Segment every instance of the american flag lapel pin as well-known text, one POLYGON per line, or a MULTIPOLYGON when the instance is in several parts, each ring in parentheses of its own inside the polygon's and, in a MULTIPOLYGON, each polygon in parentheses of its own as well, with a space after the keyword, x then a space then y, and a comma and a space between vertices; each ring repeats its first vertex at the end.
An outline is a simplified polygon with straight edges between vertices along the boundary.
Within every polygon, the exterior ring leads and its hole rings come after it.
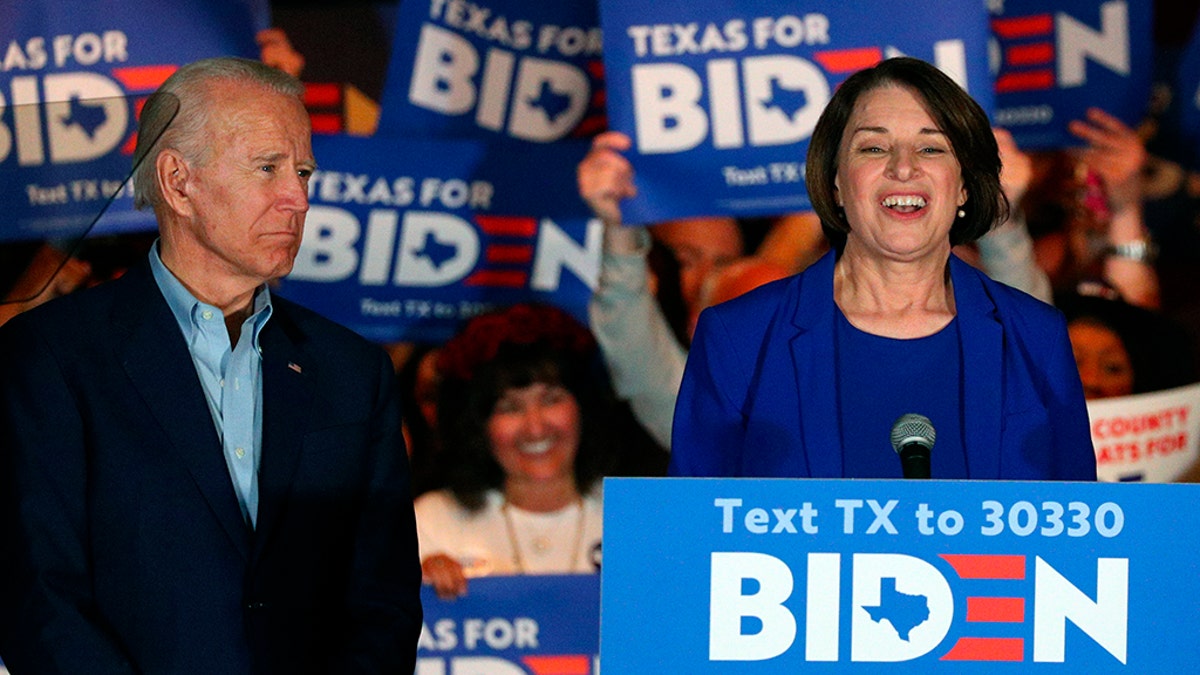
POLYGON ((294 362, 289 362, 287 366, 290 370, 292 370, 300 375, 302 373, 302 369, 300 365, 294 362))

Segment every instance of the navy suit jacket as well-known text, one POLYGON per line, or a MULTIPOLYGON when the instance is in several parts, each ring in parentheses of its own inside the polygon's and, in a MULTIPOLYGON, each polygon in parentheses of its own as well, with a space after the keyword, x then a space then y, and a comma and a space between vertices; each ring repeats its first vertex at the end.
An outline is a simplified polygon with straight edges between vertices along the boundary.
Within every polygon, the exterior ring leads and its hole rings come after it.
MULTIPOLYGON (((803 273, 768 285, 702 312, 689 355, 674 417, 671 475, 842 478, 842 470, 840 419, 835 377, 833 272, 835 255, 831 252, 803 273)), ((963 428, 969 478, 1095 480, 1095 459, 1084 397, 1062 315, 1056 309, 995 281, 951 255, 950 270, 961 337, 963 428)), ((887 364, 879 364, 881 386, 886 386, 887 364)))
POLYGON ((113 282, 63 298, 19 316, 0 329, 0 553, 0 654, 13 673, 412 673, 421 621, 420 575, 408 469, 391 366, 383 351, 339 326, 280 298, 273 298, 274 314, 259 336, 262 355, 263 429, 257 528, 253 531, 243 520, 208 406, 181 331, 145 264, 113 282))

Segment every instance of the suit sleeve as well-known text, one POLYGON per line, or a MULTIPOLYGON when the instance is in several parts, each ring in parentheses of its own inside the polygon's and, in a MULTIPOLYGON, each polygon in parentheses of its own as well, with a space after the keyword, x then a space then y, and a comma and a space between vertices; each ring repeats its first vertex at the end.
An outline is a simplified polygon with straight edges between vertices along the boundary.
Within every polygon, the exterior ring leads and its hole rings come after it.
POLYGON ((1047 403, 1052 426, 1053 472, 1051 479, 1096 481, 1096 458, 1091 436, 1090 423, 1085 399, 1078 369, 1073 354, 1064 318, 1058 314, 1046 375, 1049 398, 1047 403))
POLYGON ((390 360, 380 351, 377 405, 371 416, 370 456, 373 460, 355 538, 352 569, 346 601, 349 620, 344 651, 334 657, 331 672, 340 674, 393 673, 411 673, 415 670, 416 648, 422 625, 420 595, 421 576, 408 461, 400 426, 400 403, 390 360))
POLYGON ((742 354, 728 332, 721 316, 710 309, 701 313, 689 353, 675 410, 669 476, 724 477, 740 475, 740 456, 745 432, 744 419, 737 401, 746 390, 744 378, 750 367, 737 368, 742 354))
POLYGON ((92 589, 88 548, 87 459, 82 420, 57 358, 26 317, 17 317, 0 331, 0 534, 4 542, 0 549, 0 655, 14 674, 61 673, 123 674, 136 671, 97 611, 92 589))

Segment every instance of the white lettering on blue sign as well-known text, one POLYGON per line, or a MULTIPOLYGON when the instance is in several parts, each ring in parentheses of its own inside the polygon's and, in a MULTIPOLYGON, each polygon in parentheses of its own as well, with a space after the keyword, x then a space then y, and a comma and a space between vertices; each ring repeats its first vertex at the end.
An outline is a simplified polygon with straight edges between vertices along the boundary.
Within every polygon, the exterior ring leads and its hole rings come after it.
POLYGON ((520 139, 541 142, 558 140, 574 129, 586 112, 591 94, 589 80, 580 68, 565 62, 528 55, 519 55, 498 47, 489 47, 482 60, 473 44, 454 32, 427 23, 421 30, 408 96, 413 105, 447 115, 464 115, 474 110, 476 122, 480 127, 507 134, 520 139))
MULTIPOLYGON (((903 554, 858 553, 852 555, 850 660, 854 662, 900 662, 919 658, 940 647, 954 620, 955 599, 947 578, 930 562, 903 554)), ((710 586, 709 660, 713 661, 759 661, 772 659, 792 649, 798 630, 797 618, 786 604, 794 591, 793 563, 765 553, 727 551, 711 553, 710 586)), ((1043 558, 1034 556, 1033 605, 1033 661, 1059 663, 1065 661, 1066 621, 1070 622, 1124 665, 1126 658, 1128 621, 1128 558, 1098 558, 1095 594, 1079 589, 1043 558)), ((840 661, 841 555, 836 553, 808 553, 806 557, 805 661, 840 661)))
POLYGON ((130 113, 124 92, 118 84, 104 75, 88 72, 53 73, 45 76, 25 75, 11 78, 8 98, 0 90, 0 113, 8 106, 13 106, 12 128, 0 122, 0 162, 6 161, 15 148, 18 166, 33 166, 87 162, 107 155, 125 140, 129 129, 130 113))

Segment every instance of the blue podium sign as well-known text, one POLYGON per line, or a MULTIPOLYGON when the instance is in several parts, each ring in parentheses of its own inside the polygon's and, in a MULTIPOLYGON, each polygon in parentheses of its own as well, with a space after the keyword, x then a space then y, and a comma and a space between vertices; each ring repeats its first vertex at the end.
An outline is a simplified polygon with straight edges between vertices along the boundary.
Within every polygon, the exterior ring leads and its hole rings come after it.
POLYGON ((686 479, 606 479, 601 614, 601 665, 606 673, 676 673, 866 673, 887 662, 891 673, 971 672, 980 674, 1021 672, 1076 673, 1178 672, 1193 661, 1192 639, 1200 623, 1196 505, 1200 488, 1188 485, 934 481, 686 479))
POLYGON ((440 600, 427 585, 421 590, 425 624, 418 644, 417 675, 593 675, 598 645, 599 576, 587 575, 522 576, 470 579, 467 596, 451 601, 440 600))

